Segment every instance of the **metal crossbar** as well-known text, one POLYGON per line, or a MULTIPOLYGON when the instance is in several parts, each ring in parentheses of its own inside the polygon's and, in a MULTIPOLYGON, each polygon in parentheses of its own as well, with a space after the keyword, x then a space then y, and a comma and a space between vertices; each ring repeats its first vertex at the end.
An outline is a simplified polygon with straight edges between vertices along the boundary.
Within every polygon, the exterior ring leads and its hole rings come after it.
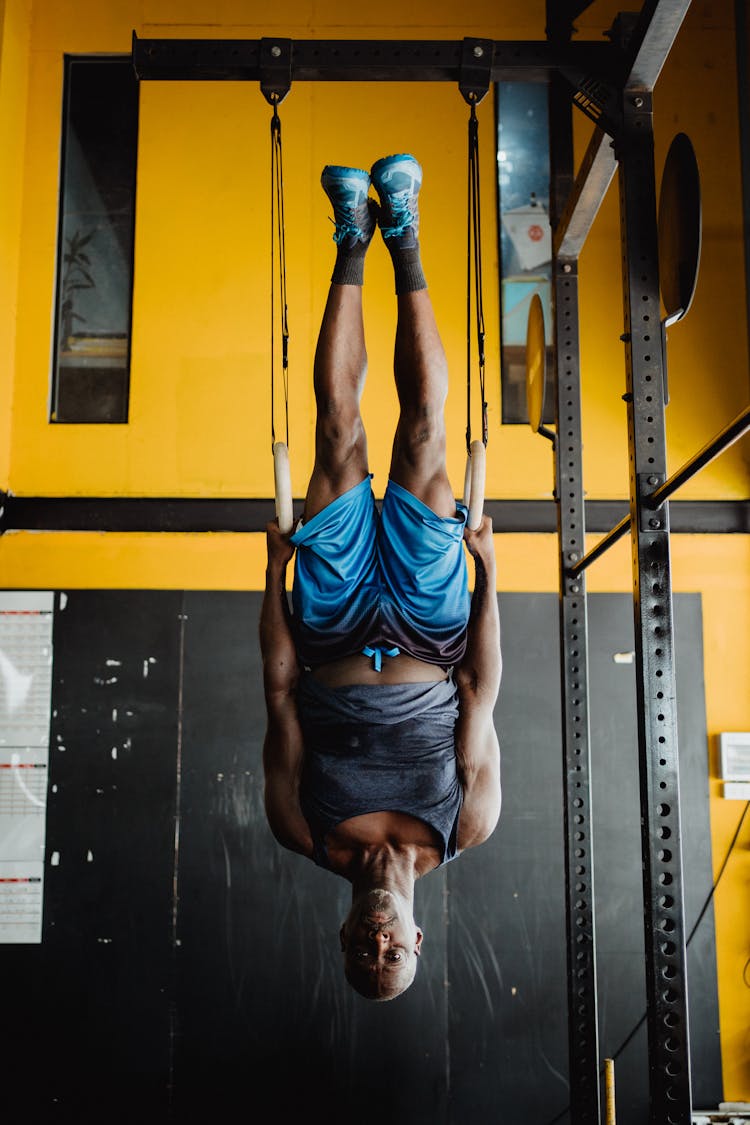
MULTIPOLYGON (((732 421, 667 480, 652 491, 643 496, 643 505, 654 512, 680 488, 705 467, 750 430, 750 405, 744 408, 732 421)), ((600 557, 631 528, 631 517, 627 516, 620 521, 594 547, 575 563, 568 567, 568 573, 572 576, 578 575, 600 557)), ((655 477, 652 483, 657 483, 655 477)))
MULTIPOLYGON (((464 40, 306 40, 142 39, 133 33, 133 62, 139 80, 261 81, 263 71, 273 64, 272 46, 290 44, 291 65, 289 75, 291 82, 344 81, 451 82, 459 84, 464 40)), ((583 73, 603 80, 623 64, 623 53, 610 43, 590 42, 555 44, 544 41, 488 41, 491 46, 490 80, 542 81, 557 72, 583 73)))

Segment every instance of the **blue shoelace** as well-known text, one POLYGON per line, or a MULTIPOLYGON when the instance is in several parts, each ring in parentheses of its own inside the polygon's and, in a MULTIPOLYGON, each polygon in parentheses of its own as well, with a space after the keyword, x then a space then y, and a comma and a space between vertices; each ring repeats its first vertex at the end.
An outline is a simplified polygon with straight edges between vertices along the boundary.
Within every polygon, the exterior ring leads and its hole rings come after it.
POLYGON ((361 217, 369 216, 369 210, 366 199, 363 204, 355 205, 348 201, 346 194, 342 193, 345 198, 333 201, 335 218, 331 220, 335 225, 334 241, 338 246, 347 236, 352 235, 365 241, 372 235, 372 231, 366 231, 358 221, 358 210, 361 217))
POLYGON ((381 225, 381 232, 384 238, 397 237, 401 236, 405 230, 414 225, 414 217, 409 205, 410 201, 413 197, 408 189, 402 192, 394 193, 388 196, 388 206, 390 210, 392 219, 392 225, 387 227, 381 225))

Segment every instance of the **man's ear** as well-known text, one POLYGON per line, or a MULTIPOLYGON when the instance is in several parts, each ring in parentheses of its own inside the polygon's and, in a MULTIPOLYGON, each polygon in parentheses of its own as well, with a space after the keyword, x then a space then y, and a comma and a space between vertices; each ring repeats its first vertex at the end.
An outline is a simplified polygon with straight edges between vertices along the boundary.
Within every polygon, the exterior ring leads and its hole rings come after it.
POLYGON ((416 936, 415 946, 414 951, 418 957, 421 953, 421 946, 423 939, 423 933, 419 927, 417 927, 416 936))
POLYGON ((341 927, 339 933, 340 943, 340 947, 342 952, 346 952, 345 926, 345 922, 341 927))

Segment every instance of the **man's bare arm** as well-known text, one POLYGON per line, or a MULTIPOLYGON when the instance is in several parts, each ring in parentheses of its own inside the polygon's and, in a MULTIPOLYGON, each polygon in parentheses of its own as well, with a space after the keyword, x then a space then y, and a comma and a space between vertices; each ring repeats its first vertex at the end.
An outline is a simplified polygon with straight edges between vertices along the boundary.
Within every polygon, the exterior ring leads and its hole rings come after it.
POLYGON ((499 817, 501 801, 499 744, 493 721, 493 711, 499 690, 502 668, 500 642, 500 625, 496 591, 496 567, 491 521, 485 515, 478 530, 465 532, 466 544, 475 561, 475 584, 468 627, 466 652, 455 672, 460 710, 456 733, 456 748, 459 772, 464 791, 464 800, 459 825, 459 847, 463 849, 483 842, 493 832, 499 817))
POLYGON ((485 515, 478 530, 465 532, 465 541, 475 563, 475 582, 468 625, 466 653, 454 673, 458 687, 483 702, 489 700, 490 707, 494 707, 498 695, 501 676, 500 624, 496 591, 496 567, 491 520, 485 515))
POLYGON ((304 743, 298 717, 295 693, 299 674, 299 668, 290 623, 289 609, 286 592, 286 571, 294 549, 273 523, 267 530, 268 559, 265 590, 260 619, 260 643, 263 662, 264 690, 268 720, 263 752, 266 814, 274 836, 283 846, 307 855, 311 855, 312 845, 309 830, 299 804, 299 786, 304 756, 304 743))
POLYGON ((275 524, 270 524, 267 529, 267 561, 265 589, 260 618, 260 644, 263 663, 264 687, 267 703, 270 695, 280 693, 291 694, 295 690, 299 673, 296 650, 291 630, 290 615, 286 591, 286 576, 288 564, 295 550, 275 524))

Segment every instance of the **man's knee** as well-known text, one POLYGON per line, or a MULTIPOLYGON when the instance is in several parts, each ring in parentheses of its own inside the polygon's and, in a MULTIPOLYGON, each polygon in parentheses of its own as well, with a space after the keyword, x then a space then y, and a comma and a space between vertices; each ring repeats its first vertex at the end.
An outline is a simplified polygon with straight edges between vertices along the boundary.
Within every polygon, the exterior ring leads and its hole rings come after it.
POLYGON ((445 457, 445 426, 442 410, 437 410, 429 404, 425 403, 407 411, 402 411, 399 421, 397 435, 398 453, 412 465, 425 458, 433 459, 445 457))
POLYGON ((334 472, 356 460, 366 460, 366 441, 364 427, 359 413, 343 409, 332 402, 318 403, 318 413, 316 431, 316 459, 328 472, 334 472))

